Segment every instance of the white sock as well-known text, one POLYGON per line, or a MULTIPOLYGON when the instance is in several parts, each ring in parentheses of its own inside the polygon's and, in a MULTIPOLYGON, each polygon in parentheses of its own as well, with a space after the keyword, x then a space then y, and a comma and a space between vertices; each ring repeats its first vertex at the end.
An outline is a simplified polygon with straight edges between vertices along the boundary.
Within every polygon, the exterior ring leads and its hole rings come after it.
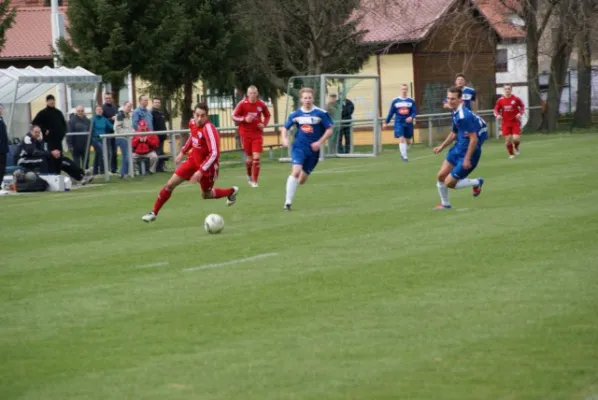
POLYGON ((456 189, 460 189, 479 185, 479 180, 477 179, 462 179, 457 182, 455 187, 456 189))
POLYGON ((448 188, 444 183, 440 182, 437 181, 437 186, 442 205, 450 205, 449 198, 448 188))
POLYGON ((399 147, 401 155, 405 158, 407 158, 407 144, 405 143, 399 143, 399 147))
POLYGON ((298 182, 298 179, 292 176, 289 176, 287 180, 286 189, 286 199, 285 204, 292 204, 298 182))

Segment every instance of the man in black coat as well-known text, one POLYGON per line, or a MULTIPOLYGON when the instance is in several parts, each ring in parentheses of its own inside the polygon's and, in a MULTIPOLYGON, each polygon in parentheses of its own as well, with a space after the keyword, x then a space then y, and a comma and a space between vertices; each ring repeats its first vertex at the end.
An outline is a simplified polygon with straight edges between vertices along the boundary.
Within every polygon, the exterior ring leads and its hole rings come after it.
POLYGON ((7 128, 2 116, 3 108, 2 104, 0 104, 0 189, 2 189, 2 182, 5 174, 7 162, 6 158, 9 151, 9 145, 7 128))
POLYGON ((85 114, 85 110, 83 105, 78 105, 76 108, 76 113, 70 116, 68 127, 69 132, 87 133, 87 135, 83 135, 67 136, 67 143, 73 156, 73 160, 78 167, 88 169, 89 165, 89 158, 85 167, 83 165, 84 160, 88 143, 91 121, 85 114))
MULTIPOLYGON (((62 142, 67 132, 67 126, 65 118, 61 111, 56 108, 55 103, 55 97, 51 94, 46 97, 46 105, 47 107, 38 112, 32 122, 32 125, 36 125, 40 127, 43 135, 43 140, 47 143, 48 151, 51 152, 57 150, 62 157, 63 153, 63 149, 62 142)), ((61 162, 60 157, 57 158, 53 157, 52 159, 55 164, 53 170, 57 171, 61 171, 61 162)))
MULTIPOLYGON (((157 132, 167 130, 166 123, 166 117, 164 113, 160 111, 161 105, 161 100, 157 98, 153 98, 152 102, 152 106, 153 130, 157 132)), ((167 138, 167 134, 158 135, 160 142, 159 146, 156 150, 158 156, 164 155, 164 143, 167 138)), ((157 171, 159 172, 164 172, 164 165, 166 160, 162 159, 158 160, 157 171)))

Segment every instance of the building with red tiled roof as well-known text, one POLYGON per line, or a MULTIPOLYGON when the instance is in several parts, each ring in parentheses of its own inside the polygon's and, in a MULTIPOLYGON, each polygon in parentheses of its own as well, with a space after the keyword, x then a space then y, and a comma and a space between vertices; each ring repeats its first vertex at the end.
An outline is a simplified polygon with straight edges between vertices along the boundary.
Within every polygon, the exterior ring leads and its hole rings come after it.
MULTIPOLYGON (((34 2, 36 6, 40 3, 44 3, 44 0, 35 1, 29 0, 16 1, 17 11, 14 25, 6 32, 6 42, 4 47, 0 53, 0 67, 4 68, 9 66, 22 67, 30 66, 34 67, 53 66, 52 42, 51 11, 51 7, 45 7, 31 6, 34 2)), ((67 19, 65 13, 66 9, 60 6, 59 12, 63 13, 66 25, 67 19)))

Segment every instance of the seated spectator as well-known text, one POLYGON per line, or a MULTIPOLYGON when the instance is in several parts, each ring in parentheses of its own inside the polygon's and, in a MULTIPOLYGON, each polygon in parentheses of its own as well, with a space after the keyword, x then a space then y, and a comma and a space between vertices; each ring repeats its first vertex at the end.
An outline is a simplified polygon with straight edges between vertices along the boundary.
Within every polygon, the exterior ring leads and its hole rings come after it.
POLYGON ((113 129, 113 125, 107 118, 103 116, 103 109, 101 105, 97 105, 95 109, 95 114, 92 120, 92 140, 91 144, 94 149, 95 155, 93 169, 94 174, 103 173, 104 169, 102 149, 102 140, 99 136, 108 133, 113 129))
MULTIPOLYGON (((114 129, 116 134, 126 134, 135 132, 132 126, 132 102, 125 102, 125 104, 121 107, 116 115, 116 119, 114 129)), ((120 149, 122 157, 121 162, 120 178, 125 178, 129 172, 129 138, 125 137, 116 137, 116 146, 120 149)))
POLYGON ((15 154, 15 164, 27 171, 31 171, 42 174, 60 174, 61 171, 55 171, 55 167, 58 163, 53 160, 58 160, 62 171, 66 172, 71 178, 84 184, 90 183, 94 175, 87 173, 70 159, 63 156, 59 150, 54 150, 47 152, 40 126, 33 125, 29 133, 23 138, 15 154))
MULTIPOLYGON (((149 135, 142 135, 134 136, 132 141, 133 153, 133 160, 136 161, 141 158, 149 158, 149 170, 151 174, 155 174, 158 160, 158 156, 155 150, 159 147, 160 143, 158 136, 154 134, 149 135)), ((149 130, 145 120, 140 120, 138 123, 138 127, 137 132, 148 132, 149 130)))

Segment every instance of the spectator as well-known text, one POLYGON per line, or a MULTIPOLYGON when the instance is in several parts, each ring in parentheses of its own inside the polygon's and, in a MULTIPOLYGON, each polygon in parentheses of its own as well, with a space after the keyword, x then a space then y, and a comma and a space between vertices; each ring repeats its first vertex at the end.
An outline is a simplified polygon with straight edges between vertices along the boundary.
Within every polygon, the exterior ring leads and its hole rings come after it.
POLYGON ((2 116, 3 112, 3 107, 0 103, 0 191, 4 189, 3 182, 6 169, 7 162, 6 158, 9 151, 9 144, 7 128, 4 121, 2 116))
POLYGON ((135 131, 139 131, 139 121, 144 120, 149 131, 153 131, 154 129, 153 123, 152 116, 151 112, 147 109, 148 103, 148 97, 144 95, 139 96, 139 101, 140 105, 134 111, 132 117, 132 126, 135 131))
MULTIPOLYGON (((149 170, 151 174, 155 174, 158 158, 155 150, 159 147, 159 140, 158 135, 152 134, 150 135, 139 135, 134 137, 132 142, 133 152, 133 160, 136 161, 142 158, 149 158, 149 170)), ((146 132, 150 131, 146 124, 145 120, 140 120, 138 126, 137 132, 146 132)))
MULTIPOLYGON (((82 135, 70 136, 67 136, 67 144, 72 155, 74 163, 83 169, 83 163, 84 161, 88 143, 88 135, 82 135)), ((91 121, 85 114, 85 110, 83 105, 77 105, 75 114, 71 115, 68 124, 68 132, 84 132, 89 134, 91 121)), ((89 160, 86 161, 85 169, 89 168, 89 160)))
MULTIPOLYGON (((116 134, 126 134, 133 133, 131 113, 132 109, 132 102, 125 102, 123 106, 119 110, 118 114, 116 116, 116 120, 114 128, 116 134)), ((122 155, 120 175, 121 178, 128 176, 129 170, 129 138, 125 137, 116 137, 116 145, 120 150, 122 155)))
MULTIPOLYGON (((112 93, 108 92, 104 94, 104 103, 102 106, 103 111, 102 115, 109 120, 112 125, 115 123, 116 115, 118 112, 118 106, 113 104, 113 100, 112 93)), ((117 163, 116 142, 114 138, 107 139, 107 145, 109 153, 110 164, 110 168, 112 173, 116 173, 117 167, 117 163)), ((114 133, 114 131, 111 127, 106 133, 114 133)))
MULTIPOLYGON (((152 103, 152 112, 153 130, 157 132, 165 131, 167 130, 166 123, 166 117, 164 113, 160 111, 161 105, 161 100, 158 98, 153 98, 152 103)), ((167 134, 160 134, 158 136, 160 143, 156 151, 159 157, 160 156, 164 155, 164 143, 167 138, 167 134)), ((164 165, 166 160, 162 159, 159 159, 157 167, 157 172, 165 172, 164 165)))
MULTIPOLYGON (((43 139, 47 143, 49 152, 56 150, 60 152, 60 155, 63 155, 63 148, 62 143, 67 131, 67 124, 62 112, 55 107, 55 97, 51 94, 46 97, 46 108, 39 111, 33 120, 31 125, 36 125, 40 127, 44 135, 43 139)), ((55 163, 53 170, 60 171, 61 167, 60 162, 60 157, 56 157, 51 160, 55 163)))
POLYGON ((92 174, 87 173, 68 158, 63 156, 57 148, 48 152, 42 138, 42 131, 39 126, 33 125, 29 133, 22 140, 15 154, 15 163, 19 166, 27 171, 32 171, 44 174, 60 174, 61 170, 65 172, 75 180, 85 184, 89 183, 93 178, 92 174), (54 168, 57 164, 61 168, 57 170, 54 168))
POLYGON ((350 153, 351 149, 351 127, 352 123, 350 120, 352 119, 355 108, 353 102, 345 97, 342 104, 340 131, 338 145, 338 154, 346 154, 350 153), (344 137, 345 144, 343 149, 342 141, 344 137))
POLYGON ((102 145, 102 140, 99 135, 107 134, 109 130, 113 130, 113 125, 107 118, 103 116, 103 107, 99 104, 95 109, 95 114, 92 120, 92 139, 91 143, 95 153, 93 168, 93 174, 103 173, 104 169, 102 145))

